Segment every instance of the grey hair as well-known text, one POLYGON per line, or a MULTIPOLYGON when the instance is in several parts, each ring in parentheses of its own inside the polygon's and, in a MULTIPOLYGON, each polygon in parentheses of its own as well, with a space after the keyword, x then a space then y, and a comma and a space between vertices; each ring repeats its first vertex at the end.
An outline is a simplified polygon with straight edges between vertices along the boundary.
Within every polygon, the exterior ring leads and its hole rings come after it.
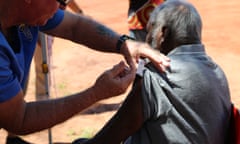
POLYGON ((168 34, 171 38, 177 45, 186 44, 201 43, 201 42, 202 21, 200 16, 195 7, 186 1, 180 0, 168 0, 156 8, 155 9, 152 13, 149 21, 150 21, 153 26, 153 28, 161 27, 162 28, 166 28, 169 30, 169 34, 168 34))

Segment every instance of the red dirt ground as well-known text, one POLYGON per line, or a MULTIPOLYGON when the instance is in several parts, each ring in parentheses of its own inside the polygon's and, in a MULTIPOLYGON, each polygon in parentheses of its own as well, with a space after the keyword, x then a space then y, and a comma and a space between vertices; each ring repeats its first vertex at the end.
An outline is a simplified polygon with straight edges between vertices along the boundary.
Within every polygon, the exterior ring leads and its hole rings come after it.
MULTIPOLYGON (((209 1, 189 0, 194 4, 201 14, 203 21, 203 41, 209 54, 224 70, 228 78, 231 92, 232 100, 239 108, 240 106, 240 78, 238 74, 240 58, 240 49, 239 51, 240 43, 239 39, 240 35, 240 30, 238 30, 240 23, 240 0, 232 0, 228 1, 224 0, 213 0, 209 1)), ((123 58, 117 55, 104 54, 87 49, 84 47, 65 40, 55 38, 53 55, 52 80, 53 78, 51 98, 59 97, 79 91, 83 90, 91 85, 95 80, 99 74, 123 58)), ((125 97, 125 95, 103 101, 102 101, 95 105, 84 113, 79 114, 65 122, 52 128, 51 130, 53 142, 69 142, 81 136, 90 136, 104 125, 104 124, 114 113, 119 106, 119 105, 125 97)), ((127 0, 123 1, 99 0, 79 0, 77 2, 83 9, 86 14, 107 25, 120 33, 128 33, 127 29, 126 20, 128 4, 127 0)), ((42 131, 31 135, 25 136, 23 138, 37 144, 48 144, 48 131, 42 131)), ((29 102, 35 100, 34 95, 34 85, 35 79, 33 68, 31 71, 29 89, 26 97, 29 102)), ((4 130, 0 130, 0 142, 1 144, 5 143, 6 132, 4 130)))

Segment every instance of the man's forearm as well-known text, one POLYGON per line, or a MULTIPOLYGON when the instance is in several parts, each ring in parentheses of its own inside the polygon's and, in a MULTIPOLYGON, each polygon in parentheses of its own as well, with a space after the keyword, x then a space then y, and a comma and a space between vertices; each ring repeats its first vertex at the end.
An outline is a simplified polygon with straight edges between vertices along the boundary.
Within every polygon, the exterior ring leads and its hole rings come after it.
POLYGON ((29 103, 26 105, 23 123, 17 127, 15 128, 13 132, 17 134, 27 134, 45 129, 51 127, 68 119, 74 115, 88 107, 97 101, 99 100, 97 99, 96 99, 95 95, 91 89, 91 88, 83 92, 62 98, 45 101, 41 101, 29 103))

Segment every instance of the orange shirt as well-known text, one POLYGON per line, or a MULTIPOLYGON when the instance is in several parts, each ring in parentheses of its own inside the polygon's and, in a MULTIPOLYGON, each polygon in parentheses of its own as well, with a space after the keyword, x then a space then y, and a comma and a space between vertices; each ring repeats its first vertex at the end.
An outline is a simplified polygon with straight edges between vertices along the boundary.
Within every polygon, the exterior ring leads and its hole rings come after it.
POLYGON ((165 0, 148 0, 146 3, 137 10, 136 11, 135 13, 131 13, 128 17, 128 21, 127 19, 129 29, 141 29, 145 28, 151 13, 155 7, 162 3, 165 0))

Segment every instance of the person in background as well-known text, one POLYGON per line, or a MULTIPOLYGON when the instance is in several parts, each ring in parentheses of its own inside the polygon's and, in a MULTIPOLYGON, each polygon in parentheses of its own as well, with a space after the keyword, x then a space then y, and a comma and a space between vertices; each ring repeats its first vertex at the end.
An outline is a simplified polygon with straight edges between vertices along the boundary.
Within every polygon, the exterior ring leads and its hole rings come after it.
POLYGON ((201 40, 202 26, 202 21, 198 12, 194 6, 187 1, 175 0, 168 0, 154 10, 147 25, 148 34, 146 40, 153 48, 168 56, 171 60, 170 66, 164 73, 160 73, 152 63, 147 63, 137 70, 138 74, 135 79, 134 83, 130 92, 120 108, 116 113, 94 137, 89 139, 77 139, 72 144, 119 144, 123 141, 123 144, 214 144, 225 144, 227 139, 228 133, 229 122, 231 114, 231 104, 229 88, 227 79, 223 71, 207 54, 204 46, 201 40))
POLYGON ((127 23, 128 23, 129 35, 139 41, 145 41, 147 33, 146 29, 146 25, 149 19, 151 13, 155 7, 156 7, 165 1, 166 0, 129 0, 128 16, 127 23))
POLYGON ((119 95, 125 92, 127 88, 132 82, 135 76, 135 64, 140 56, 147 57, 156 64, 160 71, 169 64, 169 59, 160 53, 151 49, 148 44, 136 42, 129 40, 127 36, 118 34, 100 23, 90 18, 83 15, 75 14, 65 11, 59 9, 60 4, 66 5, 64 0, 13 0, 0 0, 0 59, 1 63, 0 70, 0 127, 16 135, 24 135, 40 131, 51 127, 65 121, 94 103, 100 100, 119 95), (39 31, 52 36, 67 39, 77 43, 82 44, 92 49, 104 52, 118 53, 123 55, 127 63, 121 62, 110 69, 101 74, 93 85, 86 90, 67 96, 61 98, 30 102, 24 101, 24 89, 29 73, 30 66, 33 56, 38 38, 39 31))

